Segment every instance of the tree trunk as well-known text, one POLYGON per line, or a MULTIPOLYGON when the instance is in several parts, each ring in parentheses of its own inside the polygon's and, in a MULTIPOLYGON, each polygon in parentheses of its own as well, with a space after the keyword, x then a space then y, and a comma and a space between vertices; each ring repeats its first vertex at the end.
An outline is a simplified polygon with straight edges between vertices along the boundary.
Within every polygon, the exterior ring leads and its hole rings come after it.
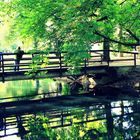
POLYGON ((108 39, 104 39, 103 48, 103 61, 106 61, 110 60, 110 52, 109 54, 110 43, 108 39))

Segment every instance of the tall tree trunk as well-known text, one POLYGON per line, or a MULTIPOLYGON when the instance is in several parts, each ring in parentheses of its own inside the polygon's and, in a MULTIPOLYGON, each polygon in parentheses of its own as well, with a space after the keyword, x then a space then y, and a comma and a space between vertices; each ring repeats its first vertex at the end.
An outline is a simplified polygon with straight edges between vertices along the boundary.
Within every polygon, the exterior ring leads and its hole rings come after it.
POLYGON ((108 39, 104 38, 103 49, 103 61, 107 61, 110 60, 110 55, 109 51, 110 47, 110 43, 108 39))

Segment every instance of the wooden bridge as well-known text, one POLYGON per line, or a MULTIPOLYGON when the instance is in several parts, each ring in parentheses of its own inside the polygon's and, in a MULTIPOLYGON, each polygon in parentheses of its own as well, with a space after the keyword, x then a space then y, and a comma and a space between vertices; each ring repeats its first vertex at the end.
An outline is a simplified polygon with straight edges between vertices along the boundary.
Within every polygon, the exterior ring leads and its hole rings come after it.
MULTIPOLYGON (((18 71, 15 71, 15 58, 16 54, 14 53, 5 53, 1 54, 1 63, 0 80, 4 82, 5 81, 10 77, 13 77, 10 79, 14 80, 14 78, 17 79, 17 76, 22 76, 26 77, 25 74, 27 72, 31 74, 31 73, 36 72, 34 73, 45 72, 46 70, 47 76, 47 77, 60 76, 65 76, 68 74, 67 71, 68 69, 72 68, 64 63, 65 56, 68 54, 66 52, 62 52, 58 54, 55 53, 57 52, 49 52, 49 54, 47 53, 24 53, 22 60, 20 62, 18 71), (47 61, 47 65, 43 59, 40 59, 45 57, 47 61), (33 67, 36 65, 38 67, 33 67)), ((103 61, 103 51, 106 51, 104 50, 92 50, 88 52, 90 54, 90 58, 89 59, 85 59, 84 58, 83 63, 80 64, 81 70, 81 74, 89 73, 94 70, 98 69, 102 69, 108 67, 128 66, 132 66, 137 67, 135 66, 140 65, 140 61, 137 56, 138 56, 139 53, 137 52, 121 52, 122 53, 124 54, 124 57, 117 57, 120 52, 119 52, 120 51, 111 50, 109 51, 110 55, 110 59, 107 61, 103 61)), ((28 76, 27 76, 28 78, 30 77, 28 76)), ((84 52, 79 52, 82 53, 84 52)))
MULTIPOLYGON (((18 126, 22 125, 26 128, 29 117, 37 113, 36 111, 43 112, 45 117, 48 113, 51 119, 49 123, 51 123, 53 128, 69 126, 73 124, 71 119, 67 124, 64 120, 68 120, 73 115, 77 115, 70 112, 71 111, 59 110, 54 110, 61 105, 68 107, 77 106, 82 105, 84 112, 89 106, 93 106, 93 111, 100 110, 104 113, 105 105, 111 102, 111 101, 107 99, 103 98, 95 98, 94 94, 87 94, 89 93, 84 94, 74 95, 75 96, 70 95, 63 97, 58 95, 58 93, 52 93, 52 95, 49 93, 43 93, 45 94, 35 96, 35 101, 32 96, 32 100, 22 100, 26 97, 14 97, 16 101, 9 102, 10 98, 5 98, 0 99, 1 100, 7 100, 7 102, 0 102, 0 132, 1 130, 0 138, 11 135, 20 134, 17 130, 18 126), (58 121, 54 121, 53 118, 57 118, 58 121), (11 131, 17 129, 15 133, 11 131), (77 100, 77 97, 83 100, 77 100), (99 108, 98 104, 103 106, 99 108), (50 106, 53 107, 54 108, 50 108, 50 106), (12 133, 9 133, 10 130, 12 133), (34 111, 35 105, 36 107, 34 111), (41 95, 41 100, 40 98, 41 95), (21 123, 20 121, 21 118, 21 123)), ((10 77, 17 79, 17 76, 22 76, 26 78, 25 73, 32 70, 32 65, 37 64, 38 67, 37 72, 42 72, 40 71, 47 72, 47 76, 51 77, 54 76, 63 76, 67 75, 67 71, 70 67, 64 63, 64 58, 67 52, 63 52, 56 56, 56 52, 50 52, 49 54, 41 53, 25 53, 20 63, 20 67, 19 71, 14 71, 15 65, 15 53, 3 53, 1 58, 1 69, 0 74, 2 82, 6 80, 10 77), (45 57, 49 60, 46 66, 42 67, 44 63, 41 58, 40 61, 36 63, 36 57, 45 57)), ((85 59, 81 65, 81 74, 90 73, 97 69, 101 69, 111 67, 130 66, 135 67, 140 65, 140 61, 138 58, 138 52, 120 52, 124 54, 124 57, 117 57, 119 51, 110 50, 110 59, 107 61, 103 61, 103 50, 95 50, 89 52, 91 56, 89 59, 85 59)), ((83 123, 98 121, 98 119, 93 118, 91 121, 87 113, 87 120, 82 120, 78 123, 83 123)), ((137 109, 136 112, 130 112, 123 114, 124 116, 129 115, 133 115, 133 113, 137 113, 137 109)), ((99 120, 104 120, 107 118, 99 118, 99 120)), ((128 105, 123 107, 128 108, 128 105)), ((117 114, 114 118, 119 116, 117 114)), ((117 106, 119 108, 123 106, 117 106)), ((115 106, 110 108, 116 108, 115 106)), ((91 109, 89 107, 89 112, 91 109)), ((101 115, 107 115, 103 114, 101 115)))

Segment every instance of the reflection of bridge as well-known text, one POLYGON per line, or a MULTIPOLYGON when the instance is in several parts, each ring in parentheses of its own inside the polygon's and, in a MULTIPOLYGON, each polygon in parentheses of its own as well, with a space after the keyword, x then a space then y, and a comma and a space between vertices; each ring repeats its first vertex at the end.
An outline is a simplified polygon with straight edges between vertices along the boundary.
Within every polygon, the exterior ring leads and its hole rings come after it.
MULTIPOLYGON (((70 126, 73 124, 85 124, 93 122, 101 123, 106 130, 103 135, 99 135, 102 137, 106 136, 109 137, 114 138, 114 132, 118 130, 117 125, 121 124, 126 123, 133 125, 133 128, 129 128, 132 130, 133 129, 138 129, 136 124, 135 123, 136 121, 132 122, 132 120, 136 119, 136 116, 139 116, 139 101, 135 100, 129 101, 125 100, 117 101, 112 101, 104 98, 98 97, 96 97, 92 94, 82 94, 84 95, 79 94, 81 95, 67 96, 57 97, 33 101, 35 100, 29 101, 20 101, 5 103, 1 103, 0 106, 1 106, 0 113, 0 124, 2 130, 0 130, 0 137, 2 137, 10 135, 20 134, 21 129, 18 127, 25 128, 26 130, 27 122, 29 119, 29 117, 33 116, 37 117, 39 112, 40 113, 49 119, 49 123, 52 128, 54 128, 70 126), (74 119, 72 118, 77 118, 75 123, 74 119), (124 119, 127 118, 126 120, 124 119), (118 122, 117 124, 115 123, 118 122)), ((120 133, 120 129, 124 130, 125 129, 122 124, 122 128, 119 127, 118 133, 119 131, 120 133)), ((123 136, 127 135, 126 131, 123 136)), ((129 134, 131 138, 132 135, 129 134)), ((138 125, 139 127, 139 122, 138 125)))
MULTIPOLYGON (((37 67, 37 73, 43 71, 47 71, 47 75, 48 77, 57 76, 65 76, 68 69, 72 68, 71 67, 65 64, 64 61, 65 56, 67 56, 67 53, 65 52, 57 54, 57 56, 55 52, 50 52, 49 54, 41 53, 33 53, 35 54, 26 53, 24 54, 19 66, 20 66, 20 70, 18 71, 14 71, 15 63, 15 54, 13 53, 3 53, 1 58, 1 67, 0 76, 2 81, 5 81, 8 77, 12 76, 12 79, 17 78, 17 76, 19 76, 23 75, 27 72, 33 70, 31 69, 35 64, 37 67), (47 62, 47 66, 45 63, 41 58, 43 58, 46 57, 49 61, 47 62)), ((96 69, 101 69, 110 66, 117 66, 115 67, 122 66, 134 66, 139 65, 139 61, 140 60, 136 59, 137 52, 123 52, 125 56, 121 58, 122 57, 114 57, 120 52, 116 51, 110 50, 110 60, 106 61, 103 61, 103 50, 94 50, 89 52, 91 56, 89 57, 91 58, 83 60, 83 63, 80 64, 81 70, 81 74, 90 72, 96 69)), ((76 52, 79 53, 84 53, 82 52, 76 52)), ((33 72, 35 70, 34 68, 33 72)))

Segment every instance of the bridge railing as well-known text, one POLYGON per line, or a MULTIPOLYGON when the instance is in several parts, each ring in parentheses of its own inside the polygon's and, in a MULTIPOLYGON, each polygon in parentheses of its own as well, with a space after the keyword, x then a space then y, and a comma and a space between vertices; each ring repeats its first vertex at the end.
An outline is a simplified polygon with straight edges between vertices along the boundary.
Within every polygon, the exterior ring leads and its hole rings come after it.
MULTIPOLYGON (((49 54, 41 53, 35 53, 31 54, 29 53, 25 53, 20 61, 19 68, 20 66, 20 71, 26 71, 30 69, 31 69, 32 66, 36 64, 37 66, 38 64, 38 68, 42 69, 45 68, 49 69, 58 68, 68 67, 64 62, 64 58, 67 54, 66 52, 62 52, 58 54, 55 53, 57 52, 50 52, 49 54), (48 58, 48 62, 44 62, 44 60, 40 58, 44 58, 45 56, 47 60, 48 58), (47 63, 46 64, 46 66, 44 65, 43 67, 43 63, 47 63)), ((14 71, 15 69, 15 60, 16 54, 14 53, 4 53, 2 54, 1 65, 1 72, 4 73, 10 71, 14 71)), ((91 56, 89 60, 83 61, 83 64, 80 66, 85 66, 85 62, 86 64, 87 65, 92 65, 93 62, 102 62, 102 54, 98 53, 96 52, 98 51, 92 51, 90 52, 91 56)))
POLYGON ((110 56, 110 59, 108 61, 108 66, 109 64, 110 66, 111 62, 128 62, 126 65, 128 64, 129 65, 136 67, 137 63, 137 57, 139 54, 139 52, 133 51, 122 51, 110 50, 110 53, 114 53, 118 54, 122 53, 126 56, 122 57, 117 58, 119 57, 115 57, 111 58, 110 56), (132 63, 132 64, 129 63, 133 62, 132 63))
MULTIPOLYGON (((29 69, 30 71, 35 64, 39 70, 42 71, 56 69, 60 71, 60 73, 62 72, 61 70, 65 68, 66 69, 71 68, 64 62, 65 60, 65 56, 67 56, 67 52, 60 52, 62 53, 54 52, 49 52, 49 54, 44 52, 40 53, 24 53, 23 57, 20 62, 19 66, 20 68, 18 72, 27 72, 29 69), (40 59, 42 58, 46 58, 46 63, 44 59, 40 59)), ((128 57, 118 58, 110 56, 110 59, 106 61, 105 62, 103 58, 104 54, 103 52, 108 50, 92 50, 88 52, 87 53, 91 56, 88 58, 83 60, 83 63, 80 64, 80 67, 84 68, 84 69, 86 73, 87 68, 96 66, 100 66, 104 65, 109 66, 113 63, 111 62, 129 62, 131 61, 133 66, 136 66, 137 61, 136 56, 140 53, 136 52, 133 52, 121 51, 121 53, 131 55, 131 57, 128 57)), ((18 71, 15 71, 15 60, 16 54, 14 53, 3 53, 1 59, 1 69, 0 74, 3 74, 3 77, 5 73, 10 72, 16 72, 18 71)), ((109 53, 120 53, 120 51, 110 50, 109 51, 109 53)), ((82 53, 81 51, 80 53, 82 53)))

